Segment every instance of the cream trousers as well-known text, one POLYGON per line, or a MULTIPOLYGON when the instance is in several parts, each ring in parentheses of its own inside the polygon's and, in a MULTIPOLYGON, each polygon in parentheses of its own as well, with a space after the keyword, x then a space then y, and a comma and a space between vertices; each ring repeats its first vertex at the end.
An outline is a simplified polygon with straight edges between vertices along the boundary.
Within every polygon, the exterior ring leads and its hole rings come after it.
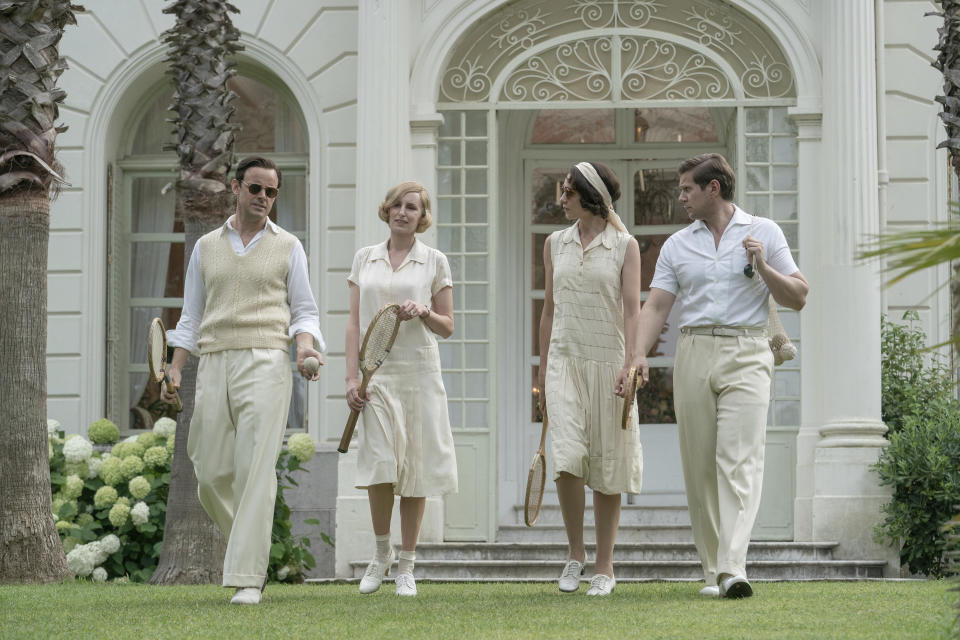
POLYGON ((235 349, 200 356, 194 414, 191 422, 187 450, 196 472, 199 498, 205 510, 228 539, 223 571, 223 587, 261 587, 267 572, 277 485, 275 466, 281 450, 289 406, 292 383, 289 355, 286 351, 275 349, 235 349))
POLYGON ((679 430, 680 448, 690 516, 696 545, 707 585, 716 585, 718 574, 746 576, 746 553, 760 501, 763 472, 765 437, 773 359, 766 337, 715 337, 707 335, 681 335, 677 345, 674 376, 674 401, 679 430))

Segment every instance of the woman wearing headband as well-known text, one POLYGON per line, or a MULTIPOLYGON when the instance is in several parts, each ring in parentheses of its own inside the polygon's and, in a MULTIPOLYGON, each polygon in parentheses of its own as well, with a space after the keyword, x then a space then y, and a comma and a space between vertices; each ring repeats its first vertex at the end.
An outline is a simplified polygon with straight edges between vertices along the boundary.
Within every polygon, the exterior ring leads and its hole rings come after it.
POLYGON ((582 162, 572 167, 565 178, 560 202, 566 218, 575 224, 550 235, 544 245, 545 297, 540 324, 540 388, 544 389, 552 436, 550 446, 559 501, 568 540, 569 556, 558 583, 561 592, 577 591, 586 559, 583 532, 585 485, 593 490, 596 542, 595 572, 586 595, 609 595, 615 586, 612 557, 620 515, 621 492, 638 493, 641 487, 642 455, 635 413, 626 430, 621 429, 620 416, 627 373, 642 354, 634 353, 634 341, 640 309, 640 255, 638 243, 627 231, 612 205, 620 196, 619 181, 609 168, 599 163, 582 162))

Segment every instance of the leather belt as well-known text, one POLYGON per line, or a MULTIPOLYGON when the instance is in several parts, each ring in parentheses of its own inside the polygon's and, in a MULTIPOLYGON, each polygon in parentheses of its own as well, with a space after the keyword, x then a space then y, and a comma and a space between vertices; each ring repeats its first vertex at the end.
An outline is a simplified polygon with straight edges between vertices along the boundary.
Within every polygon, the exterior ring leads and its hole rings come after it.
POLYGON ((721 326, 688 326, 681 328, 681 333, 689 335, 707 335, 717 337, 766 337, 767 333, 765 328, 759 327, 743 327, 721 326))

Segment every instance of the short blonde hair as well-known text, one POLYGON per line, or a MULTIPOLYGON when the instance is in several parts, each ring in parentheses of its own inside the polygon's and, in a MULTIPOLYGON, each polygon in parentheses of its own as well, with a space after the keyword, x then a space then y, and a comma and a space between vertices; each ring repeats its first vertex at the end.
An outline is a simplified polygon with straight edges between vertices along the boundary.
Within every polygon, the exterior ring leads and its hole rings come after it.
POLYGON ((378 214, 382 221, 389 223, 389 209, 401 202, 404 195, 411 192, 419 194, 421 203, 421 216, 416 229, 416 233, 421 233, 430 227, 432 223, 431 202, 427 190, 419 183, 415 181, 406 181, 398 184, 388 190, 383 202, 379 205, 378 214))

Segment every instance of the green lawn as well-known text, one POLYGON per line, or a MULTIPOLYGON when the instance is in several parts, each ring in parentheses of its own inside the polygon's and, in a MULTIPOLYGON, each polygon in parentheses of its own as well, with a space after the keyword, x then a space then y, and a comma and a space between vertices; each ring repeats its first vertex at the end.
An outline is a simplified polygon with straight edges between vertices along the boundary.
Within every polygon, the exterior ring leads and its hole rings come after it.
POLYGON ((879 582, 757 583, 755 597, 742 601, 704 600, 697 595, 700 584, 666 583, 622 584, 606 599, 586 598, 584 587, 575 595, 559 595, 554 584, 462 584, 420 583, 417 598, 401 600, 393 594, 393 584, 385 582, 380 592, 362 597, 354 584, 269 586, 261 606, 229 606, 230 591, 217 587, 157 587, 129 584, 70 583, 46 586, 0 586, 0 638, 132 639, 147 638, 384 638, 404 640, 423 638, 487 639, 540 638, 845 638, 956 638, 956 627, 951 630, 956 596, 945 582, 879 582))

